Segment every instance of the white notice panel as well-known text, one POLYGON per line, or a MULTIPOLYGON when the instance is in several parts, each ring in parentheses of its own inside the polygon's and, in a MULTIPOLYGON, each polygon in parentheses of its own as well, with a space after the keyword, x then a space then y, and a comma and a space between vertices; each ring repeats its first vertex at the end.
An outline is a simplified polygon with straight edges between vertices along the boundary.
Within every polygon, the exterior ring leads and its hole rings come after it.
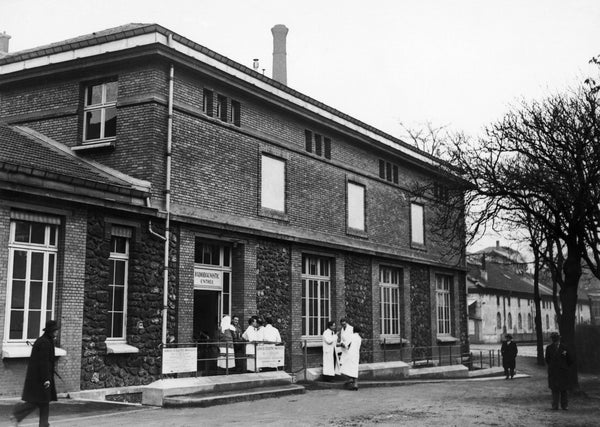
POLYGON ((278 368, 284 366, 285 348, 283 345, 267 344, 256 344, 256 368, 254 365, 254 355, 248 355, 247 364, 249 370, 254 371, 261 368, 278 368))
POLYGON ((189 372, 193 372, 197 371, 197 347, 188 347, 186 348, 163 348, 162 361, 162 373, 167 374, 189 372))
POLYGON ((218 270, 205 269, 196 267, 194 270, 194 289, 199 290, 203 290, 222 291, 223 285, 223 272, 218 270))

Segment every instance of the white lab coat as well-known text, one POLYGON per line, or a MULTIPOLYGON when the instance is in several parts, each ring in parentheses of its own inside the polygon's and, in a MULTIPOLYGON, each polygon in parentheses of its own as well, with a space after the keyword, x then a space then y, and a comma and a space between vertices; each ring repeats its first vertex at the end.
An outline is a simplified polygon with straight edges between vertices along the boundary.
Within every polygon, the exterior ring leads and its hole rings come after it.
POLYGON ((262 338, 263 341, 274 343, 280 343, 282 342, 280 334, 277 328, 276 328, 269 324, 267 324, 262 330, 263 335, 262 338))
MULTIPOLYGON (((242 337, 247 341, 252 342, 261 341, 259 331, 251 325, 250 325, 243 334, 242 337)), ((253 344, 247 344, 246 347, 246 354, 250 354, 253 355, 254 353, 255 345, 253 344)))
POLYGON ((324 331, 322 336, 323 348, 323 375, 329 376, 333 376, 339 374, 339 362, 336 350, 337 335, 329 328, 324 331))
POLYGON ((361 336, 357 333, 353 333, 349 340, 343 361, 341 365, 340 372, 352 378, 358 378, 358 373, 360 354, 360 349, 362 341, 361 336))
POLYGON ((353 333, 353 328, 350 324, 346 324, 346 329, 340 329, 340 340, 342 345, 345 345, 341 347, 341 353, 340 364, 343 365, 348 352, 347 347, 348 343, 351 341, 353 333))

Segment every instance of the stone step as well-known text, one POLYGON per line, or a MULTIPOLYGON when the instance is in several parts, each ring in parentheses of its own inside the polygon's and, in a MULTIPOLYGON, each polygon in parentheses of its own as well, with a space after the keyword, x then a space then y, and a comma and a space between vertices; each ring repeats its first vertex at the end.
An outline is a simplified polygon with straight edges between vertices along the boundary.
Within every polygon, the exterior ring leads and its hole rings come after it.
POLYGON ((163 401, 163 407, 169 407, 173 408, 182 407, 206 407, 227 404, 244 401, 250 401, 273 397, 279 397, 298 394, 302 394, 306 391, 303 386, 295 384, 290 385, 252 388, 241 390, 234 390, 222 392, 215 394, 199 393, 187 395, 165 397, 163 401))

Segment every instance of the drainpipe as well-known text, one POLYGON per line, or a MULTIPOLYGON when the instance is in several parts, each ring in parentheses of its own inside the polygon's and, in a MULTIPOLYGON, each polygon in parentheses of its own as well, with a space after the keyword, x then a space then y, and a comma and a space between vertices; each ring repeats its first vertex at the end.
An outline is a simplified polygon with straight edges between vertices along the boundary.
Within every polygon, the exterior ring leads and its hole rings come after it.
POLYGON ((173 104, 173 93, 174 67, 171 63, 169 75, 168 119, 167 128, 166 172, 165 203, 166 218, 165 223, 165 237, 163 276, 163 299, 162 322, 162 343, 164 346, 167 342, 168 299, 169 262, 170 242, 170 202, 171 180, 171 160, 172 138, 173 104))

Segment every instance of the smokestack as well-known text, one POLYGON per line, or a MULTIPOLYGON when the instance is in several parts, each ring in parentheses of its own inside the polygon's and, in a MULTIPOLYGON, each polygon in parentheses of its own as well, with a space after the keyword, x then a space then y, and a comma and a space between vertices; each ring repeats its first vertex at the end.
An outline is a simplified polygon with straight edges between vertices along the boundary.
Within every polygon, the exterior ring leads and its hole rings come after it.
POLYGON ((273 57, 272 78, 277 81, 287 86, 286 47, 286 37, 288 32, 288 28, 285 25, 279 24, 270 29, 273 35, 273 57))
POLYGON ((4 30, 0 35, 0 57, 7 55, 9 50, 9 39, 12 37, 6 33, 4 30))

